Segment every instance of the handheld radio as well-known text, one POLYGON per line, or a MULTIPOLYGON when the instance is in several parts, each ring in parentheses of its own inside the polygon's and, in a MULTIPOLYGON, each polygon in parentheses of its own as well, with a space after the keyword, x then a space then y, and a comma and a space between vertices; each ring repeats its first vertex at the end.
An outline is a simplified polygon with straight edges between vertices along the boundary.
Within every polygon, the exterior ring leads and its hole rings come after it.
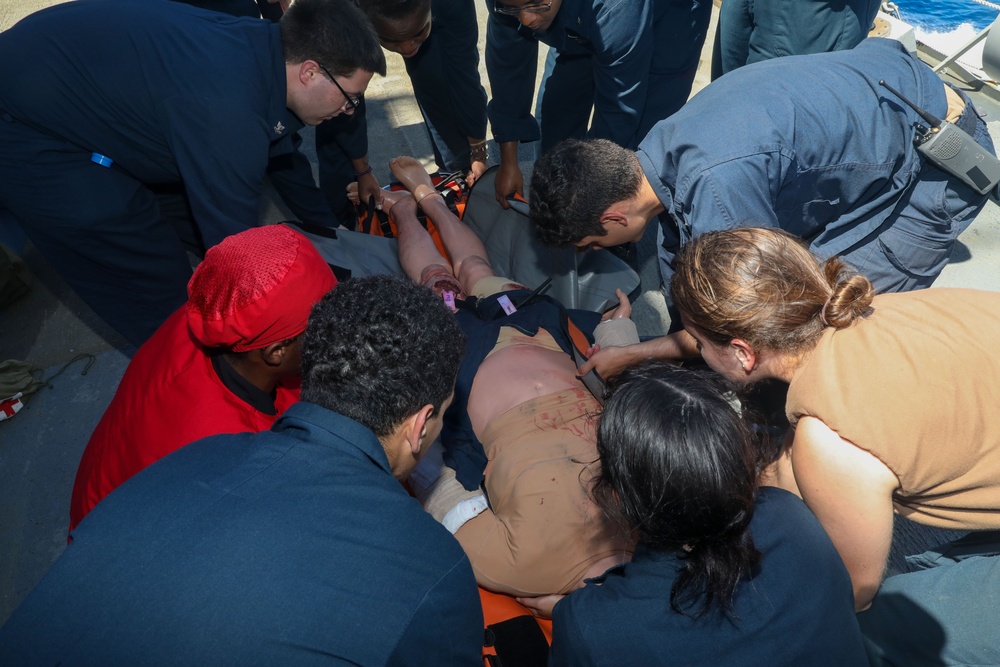
POLYGON ((918 114, 929 126, 917 125, 918 134, 914 141, 918 151, 938 167, 961 180, 981 194, 988 194, 1000 181, 1000 160, 981 146, 966 132, 951 122, 937 118, 925 110, 917 106, 884 81, 880 79, 879 84, 887 89, 918 114))

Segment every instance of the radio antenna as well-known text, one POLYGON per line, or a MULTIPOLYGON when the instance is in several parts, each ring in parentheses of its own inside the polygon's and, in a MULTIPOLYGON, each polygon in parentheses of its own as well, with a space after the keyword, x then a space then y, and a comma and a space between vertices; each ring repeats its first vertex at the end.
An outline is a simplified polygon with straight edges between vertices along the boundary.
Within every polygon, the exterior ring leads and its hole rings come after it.
POLYGON ((925 110, 916 105, 883 80, 879 80, 879 85, 886 88, 922 117, 932 128, 938 128, 942 125, 942 120, 937 118, 925 110))

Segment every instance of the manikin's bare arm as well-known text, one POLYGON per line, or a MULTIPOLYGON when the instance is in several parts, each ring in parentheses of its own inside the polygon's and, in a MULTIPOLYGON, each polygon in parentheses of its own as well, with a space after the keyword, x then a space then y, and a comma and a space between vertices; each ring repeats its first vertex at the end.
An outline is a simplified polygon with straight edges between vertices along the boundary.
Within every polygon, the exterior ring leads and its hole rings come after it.
POLYGON ((699 353, 695 339, 682 330, 671 334, 626 347, 593 348, 587 363, 580 367, 579 374, 583 375, 595 368, 604 379, 613 378, 626 368, 647 360, 678 361, 686 358, 697 357, 699 353))

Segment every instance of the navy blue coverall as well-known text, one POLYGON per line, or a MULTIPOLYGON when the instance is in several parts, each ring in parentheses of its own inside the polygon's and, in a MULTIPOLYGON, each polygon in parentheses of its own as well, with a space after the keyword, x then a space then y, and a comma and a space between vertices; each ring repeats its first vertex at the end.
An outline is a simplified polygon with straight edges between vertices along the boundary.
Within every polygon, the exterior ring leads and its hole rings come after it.
POLYGON ((486 64, 493 95, 487 110, 496 142, 535 141, 541 137, 539 153, 567 138, 607 138, 627 148, 634 148, 656 122, 671 115, 684 104, 690 92, 710 18, 711 0, 562 0, 553 24, 545 32, 532 32, 510 17, 493 13, 493 0, 488 0, 491 11, 487 26, 486 64), (531 113, 536 69, 538 40, 552 46, 546 66, 548 73, 539 92, 538 114, 542 130, 531 113), (591 108, 595 113, 588 133, 591 108))
MULTIPOLYGON (((327 226, 342 224, 351 228, 356 219, 353 207, 346 197, 346 186, 355 180, 351 161, 365 157, 368 151, 366 105, 363 96, 360 105, 353 114, 342 114, 321 123, 315 130, 315 145, 318 157, 320 182, 325 184, 321 193, 317 187, 308 158, 299 152, 301 136, 292 137, 297 151, 274 159, 268 166, 268 173, 285 202, 304 221, 327 226)), ((232 15, 267 19, 277 24, 282 14, 281 5, 260 0, 175 0, 179 2, 232 15)))
POLYGON ((867 37, 880 6, 880 0, 843 0, 839 2, 824 0, 728 0, 721 6, 712 65, 713 79, 744 65, 786 55, 801 55, 851 49, 867 37))
MULTIPOLYGON (((11 211, 38 249, 86 302, 129 341, 140 345, 186 298, 185 285, 192 272, 181 240, 165 219, 153 190, 181 184, 205 248, 257 223, 262 183, 271 158, 306 159, 294 149, 293 137, 302 124, 286 107, 285 65, 278 26, 258 19, 237 18, 175 3, 145 3, 81 0, 36 12, 0 35, 0 203, 11 211), (107 157, 110 167, 91 160, 93 152, 107 157)), ((295 212, 306 220, 329 225, 331 216, 313 182, 314 218, 306 208, 295 212)), ((310 189, 290 169, 289 189, 310 189)), ((281 191, 282 170, 272 176, 281 191)), ((305 201, 303 196, 292 196, 288 203, 305 201)))
POLYGON ((486 137, 487 125, 487 97, 479 76, 478 25, 474 0, 432 0, 433 21, 431 34, 414 57, 403 59, 414 93, 429 132, 437 166, 446 171, 468 170, 471 164, 469 138, 482 139, 486 137))
MULTIPOLYGON (((424 119, 438 168, 446 172, 467 171, 471 165, 469 138, 484 139, 487 131, 486 94, 479 77, 478 28, 474 0, 431 0, 433 21, 431 33, 414 56, 403 59, 415 96, 424 119)), ((354 210, 343 213, 345 187, 355 179, 351 162, 368 154, 366 108, 359 108, 352 117, 336 117, 317 127, 317 150, 321 186, 332 208, 344 218, 350 218, 354 210)))
POLYGON ((471 563, 458 542, 413 499, 393 476, 386 453, 373 432, 353 420, 308 402, 293 404, 268 432, 221 435, 195 442, 149 466, 101 501, 73 532, 73 542, 0 631, 0 651, 5 667, 28 665, 343 665, 482 666, 483 616, 471 563))
MULTIPOLYGON (((779 227, 808 241, 812 251, 824 258, 839 255, 871 280, 880 293, 929 287, 947 263, 956 239, 985 205, 987 198, 926 160, 913 145, 919 116, 878 83, 881 78, 939 119, 948 115, 944 83, 925 65, 909 54, 898 41, 871 37, 852 50, 779 58, 739 68, 710 84, 675 115, 655 126, 636 151, 640 166, 666 210, 660 216, 662 281, 669 286, 674 255, 682 243, 708 231, 744 226, 779 227)), ((995 152, 986 126, 968 99, 956 124, 991 152, 995 152)))

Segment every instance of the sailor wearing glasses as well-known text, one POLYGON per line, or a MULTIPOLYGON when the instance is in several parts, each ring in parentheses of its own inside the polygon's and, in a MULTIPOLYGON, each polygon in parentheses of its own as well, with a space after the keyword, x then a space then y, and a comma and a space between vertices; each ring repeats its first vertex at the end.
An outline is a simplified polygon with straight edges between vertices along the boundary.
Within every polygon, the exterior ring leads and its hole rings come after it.
POLYGON ((634 148, 653 125, 681 108, 689 95, 710 17, 711 0, 553 0, 539 3, 535 0, 487 0, 492 10, 487 25, 486 64, 493 95, 488 110, 494 137, 500 147, 501 166, 495 182, 497 199, 506 207, 506 196, 514 192, 523 194, 523 178, 517 163, 517 143, 541 140, 538 155, 565 138, 607 138, 626 148, 634 148), (551 46, 534 118, 531 111, 536 69, 538 41, 551 46))
POLYGON ((180 217, 194 219, 192 244, 206 248, 258 223, 261 190, 270 159, 295 156, 292 136, 299 128, 352 112, 374 72, 385 73, 385 60, 372 26, 359 9, 345 0, 298 0, 277 24, 230 16, 176 3, 80 0, 36 12, 0 35, 0 207, 12 213, 39 251, 94 311, 132 344, 141 345, 186 299, 186 285, 193 272, 181 237, 163 204, 164 189, 185 207, 180 217))

